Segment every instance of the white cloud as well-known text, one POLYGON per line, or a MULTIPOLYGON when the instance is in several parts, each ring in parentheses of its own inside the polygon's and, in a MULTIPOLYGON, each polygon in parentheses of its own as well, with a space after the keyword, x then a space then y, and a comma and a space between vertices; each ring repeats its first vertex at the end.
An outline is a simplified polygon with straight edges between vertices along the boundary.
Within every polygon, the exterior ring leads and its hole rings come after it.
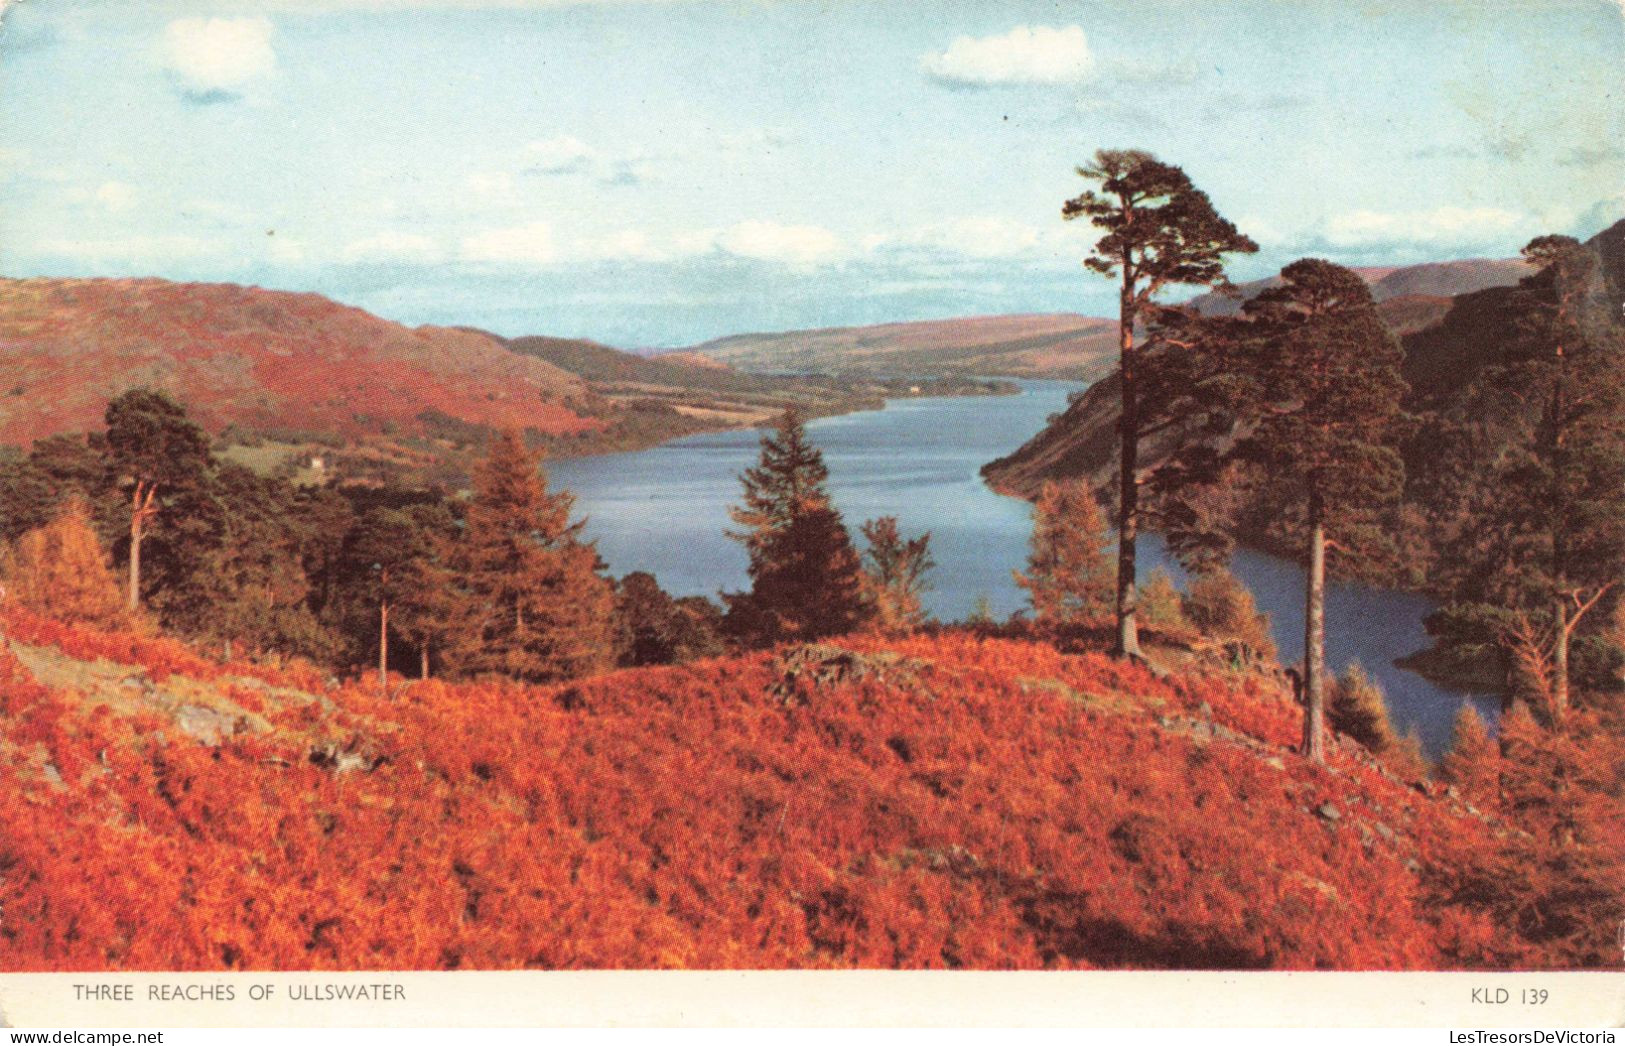
POLYGON ((233 97, 251 82, 272 72, 277 61, 271 44, 273 25, 264 17, 220 18, 187 17, 171 21, 165 28, 162 40, 163 63, 177 78, 187 94, 203 97, 233 97))
POLYGON ((839 259, 844 249, 841 239, 830 231, 817 226, 785 225, 773 222, 753 220, 739 223, 721 231, 716 238, 716 244, 722 250, 737 257, 803 266, 833 262, 839 259))
POLYGON ((389 261, 427 263, 439 260, 442 254, 438 244, 430 238, 419 234, 393 231, 387 231, 350 242, 340 251, 344 261, 389 261))
POLYGON ((135 190, 127 184, 117 181, 109 181, 102 184, 94 194, 95 201, 109 212, 118 213, 129 209, 135 203, 135 190))
POLYGON ((1004 34, 978 38, 960 36, 945 51, 923 56, 920 67, 929 76, 951 85, 981 87, 1001 85, 1077 83, 1087 79, 1095 67, 1084 30, 1076 25, 1059 28, 1022 25, 1004 34))
POLYGON ((545 222, 538 221, 519 226, 487 230, 464 237, 460 245, 460 256, 464 261, 530 265, 548 265, 560 260, 560 252, 550 225, 545 222))
POLYGON ((1445 206, 1430 210, 1391 212, 1368 210, 1358 210, 1334 216, 1326 221, 1322 233, 1324 240, 1333 246, 1352 247, 1399 243, 1411 243, 1421 245, 1473 245, 1497 241, 1510 233, 1530 228, 1533 224, 1531 216, 1493 207, 1471 207, 1445 206))
POLYGON ((573 136, 564 135, 529 143, 524 149, 524 169, 530 173, 544 175, 581 175, 608 184, 635 184, 648 177, 651 167, 642 155, 634 153, 612 154, 591 145, 573 136))
POLYGON ((268 238, 267 253, 270 260, 278 264, 289 265, 296 265, 304 262, 307 257, 306 244, 297 238, 273 235, 268 238))
POLYGON ((870 251, 880 251, 912 248, 976 259, 1002 259, 1066 253, 1068 257, 1078 253, 1078 244, 1066 236, 1063 229, 1045 230, 1014 220, 998 217, 963 217, 893 233, 872 235, 864 239, 863 246, 870 251))

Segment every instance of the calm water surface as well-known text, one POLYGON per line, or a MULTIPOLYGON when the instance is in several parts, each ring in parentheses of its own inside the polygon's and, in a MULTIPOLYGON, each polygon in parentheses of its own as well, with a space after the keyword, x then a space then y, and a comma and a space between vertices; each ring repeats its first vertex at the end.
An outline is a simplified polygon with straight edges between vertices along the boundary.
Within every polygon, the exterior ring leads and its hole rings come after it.
MULTIPOLYGON (((983 464, 1012 450, 1042 429, 1049 415, 1063 409, 1072 382, 1023 382, 1020 396, 899 400, 880 410, 817 420, 808 425, 809 435, 824 454, 835 504, 855 533, 861 520, 894 514, 905 537, 929 530, 936 564, 926 607, 941 620, 964 619, 984 597, 997 617, 1008 616, 1026 605, 1010 574, 1024 564, 1031 524, 1031 505, 992 493, 977 474, 983 464)), ((760 433, 732 431, 685 438, 644 451, 549 462, 550 484, 572 491, 611 574, 648 570, 674 595, 709 595, 747 587, 746 558, 742 545, 725 537, 728 507, 740 500, 739 473, 758 457, 760 433)), ((1401 730, 1415 726, 1433 755, 1447 746, 1453 716, 1463 699, 1472 699, 1489 718, 1499 707, 1496 699, 1441 687, 1393 665, 1393 661, 1428 645, 1421 619, 1434 607, 1422 596, 1355 585, 1331 585, 1327 597, 1328 658, 1337 669, 1357 659, 1382 686, 1401 730)), ((1246 550, 1238 553, 1233 567, 1271 617, 1277 642, 1288 661, 1302 657, 1303 571, 1291 563, 1246 550)), ((1142 537, 1139 564, 1142 579, 1159 564, 1184 580, 1155 534, 1142 537)))

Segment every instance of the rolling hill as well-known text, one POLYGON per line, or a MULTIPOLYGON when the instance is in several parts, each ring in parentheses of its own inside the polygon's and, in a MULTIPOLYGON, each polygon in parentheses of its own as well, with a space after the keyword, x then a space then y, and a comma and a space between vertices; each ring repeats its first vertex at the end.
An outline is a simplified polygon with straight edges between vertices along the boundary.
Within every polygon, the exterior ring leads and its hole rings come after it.
POLYGON ((497 340, 474 331, 435 327, 408 328, 313 294, 288 293, 225 284, 185 284, 153 279, 0 280, 0 351, 6 362, 5 388, 0 391, 0 442, 23 443, 56 433, 99 429, 106 402, 129 388, 145 385, 171 392, 212 432, 231 426, 261 432, 317 432, 353 438, 427 432, 426 417, 445 417, 476 426, 532 428, 550 434, 577 434, 602 428, 607 422, 585 411, 590 392, 583 378, 546 362, 510 352, 497 340))
MULTIPOLYGON (((1533 270, 1523 259, 1465 259, 1397 267, 1360 267, 1353 269, 1370 283, 1373 297, 1379 304, 1405 297, 1446 301, 1458 295, 1514 284, 1533 270)), ((1238 313, 1243 302, 1265 289, 1280 283, 1279 276, 1237 284, 1233 294, 1208 293, 1192 298, 1190 303, 1201 312, 1212 315, 1232 315, 1238 313)))
POLYGON ((370 682, 336 683, 311 670, 207 662, 176 642, 68 626, 7 608, 0 654, 0 971, 566 968, 1177 968, 1398 969, 1550 964, 1550 957, 1502 950, 1506 932, 1454 884, 1505 832, 1496 819, 1434 784, 1395 776, 1350 742, 1334 741, 1325 767, 1293 754, 1299 713, 1277 678, 1196 663, 1171 676, 1026 640, 954 632, 899 641, 860 637, 542 687, 395 681, 387 698, 370 682))
POLYGON ((833 374, 855 373, 909 377, 952 376, 986 376, 1094 380, 1109 371, 1116 347, 1116 321, 1069 314, 1042 314, 980 317, 732 336, 678 351, 684 354, 699 354, 741 370, 770 372, 811 371, 833 374))

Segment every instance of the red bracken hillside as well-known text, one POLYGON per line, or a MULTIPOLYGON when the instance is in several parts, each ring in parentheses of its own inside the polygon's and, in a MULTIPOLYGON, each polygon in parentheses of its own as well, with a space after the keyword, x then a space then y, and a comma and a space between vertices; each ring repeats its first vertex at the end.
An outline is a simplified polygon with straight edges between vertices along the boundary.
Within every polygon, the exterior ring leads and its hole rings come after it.
POLYGON ((1504 827, 1425 783, 1397 780, 1343 744, 1321 768, 1291 754, 1299 713, 1267 677, 1213 668, 1165 679, 1096 655, 960 632, 909 640, 858 639, 671 668, 635 670, 549 688, 398 682, 386 700, 369 684, 325 685, 317 673, 210 664, 174 642, 95 632, 7 611, 0 627, 0 970, 726 967, 1087 968, 1427 968, 1491 963, 1499 928, 1443 889, 1455 856, 1493 846, 1504 827))
POLYGON ((322 297, 232 285, 175 283, 156 279, 0 280, 0 350, 6 365, 0 396, 0 443, 25 443, 54 433, 98 429, 108 400, 137 385, 172 392, 212 432, 233 423, 250 430, 306 430, 352 436, 422 432, 425 411, 491 427, 518 426, 561 435, 599 428, 603 422, 582 416, 572 407, 589 399, 583 379, 543 361, 509 352, 493 337, 470 331, 428 327, 411 329, 322 297))

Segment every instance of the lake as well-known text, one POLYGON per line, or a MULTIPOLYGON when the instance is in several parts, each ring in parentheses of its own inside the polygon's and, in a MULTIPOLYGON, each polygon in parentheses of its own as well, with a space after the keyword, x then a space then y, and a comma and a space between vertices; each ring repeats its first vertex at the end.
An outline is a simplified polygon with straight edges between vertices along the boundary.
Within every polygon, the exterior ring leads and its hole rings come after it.
MULTIPOLYGON (((809 422, 808 434, 824 454, 835 504, 854 533, 864 519, 893 514, 906 538, 929 530, 936 567, 925 605, 940 620, 963 620, 984 599, 1000 619, 1026 606, 1010 574, 1024 565, 1031 524, 1031 505, 993 493, 979 478, 981 465, 1018 447, 1044 427, 1048 416, 1063 409, 1075 383, 1024 381, 1020 396, 892 400, 886 408, 809 422)), ((741 544, 727 538, 728 508, 740 499, 739 473, 757 460, 760 433, 740 429, 685 438, 643 451, 548 462, 550 486, 570 490, 612 575, 648 570, 674 595, 708 595, 747 587, 746 556, 741 544)), ((1338 670, 1357 659, 1382 687, 1401 732, 1415 726, 1431 756, 1447 747, 1453 718, 1462 700, 1472 700, 1492 723, 1500 700, 1444 687, 1395 666, 1392 661, 1429 645, 1421 622, 1434 604, 1417 594, 1335 583, 1327 589, 1328 662, 1338 670)), ((1242 549, 1232 566, 1270 616, 1284 661, 1302 657, 1303 571, 1290 562, 1242 549)), ((1184 579, 1155 535, 1144 535, 1139 554, 1140 579, 1158 564, 1184 579)))

